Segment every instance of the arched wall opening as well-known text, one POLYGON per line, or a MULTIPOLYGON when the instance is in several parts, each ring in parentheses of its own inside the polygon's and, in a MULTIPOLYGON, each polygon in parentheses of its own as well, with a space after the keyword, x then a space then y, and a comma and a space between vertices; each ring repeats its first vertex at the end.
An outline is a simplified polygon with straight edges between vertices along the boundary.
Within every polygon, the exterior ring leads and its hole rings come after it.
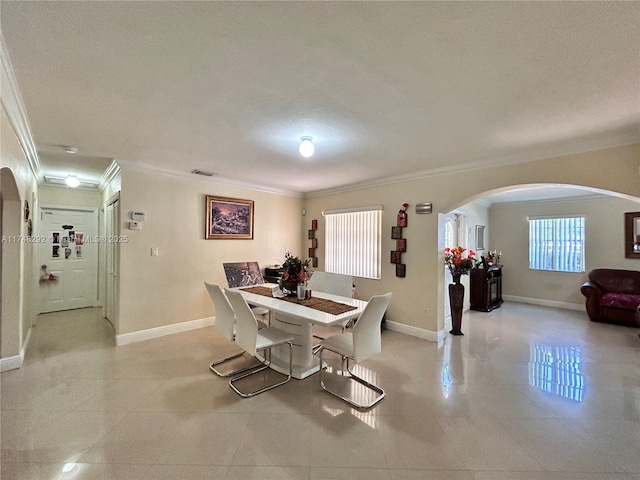
MULTIPOLYGON (((546 200, 541 197, 529 202, 534 203, 547 203, 555 197, 553 193, 554 188, 573 189, 581 196, 554 198, 559 202, 574 203, 576 209, 583 213, 593 210, 595 203, 601 203, 612 202, 633 210, 640 208, 640 197, 604 189, 564 183, 529 183, 495 188, 473 194, 459 199, 449 207, 445 207, 439 216, 438 229, 438 259, 443 262, 441 250, 444 246, 445 241, 444 220, 449 212, 463 210, 474 202, 483 200, 496 193, 510 192, 535 189, 548 193, 546 200), (593 198, 596 202, 590 205, 589 198, 593 198)), ((550 299, 548 305, 583 310, 583 300, 579 294, 579 290, 572 288, 565 298, 550 299)), ((445 291, 447 287, 444 275, 438 275, 438 299, 439 309, 437 323, 437 328, 440 333, 445 327, 446 313, 445 291)), ((635 269, 639 267, 624 258, 622 241, 612 240, 609 251, 617 252, 617 259, 618 265, 611 268, 620 268, 635 269)), ((588 249, 595 249, 599 253, 607 248, 602 244, 607 236, 613 233, 601 231, 605 228, 595 223, 595 214, 587 217, 587 228, 594 230, 594 226, 601 230, 597 236, 601 241, 602 248, 596 248, 593 240, 587 243, 588 249)), ((527 272, 518 279, 520 294, 511 299, 518 301, 524 301, 528 304, 528 298, 521 293, 526 285, 532 284, 531 279, 538 275, 546 275, 543 273, 527 272)), ((528 240, 525 233, 521 232, 521 243, 525 246, 526 254, 518 259, 519 271, 528 270, 528 240)), ((610 220, 618 236, 624 236, 622 212, 616 212, 610 220)), ((603 262, 602 255, 596 258, 587 251, 587 266, 585 274, 593 268, 600 268, 610 266, 596 263, 603 262)), ((541 295, 532 288, 533 297, 536 301, 540 300, 542 306, 545 302, 537 297, 541 295)), ((493 237, 491 243, 499 245, 499 239, 493 237)), ((561 281, 562 274, 555 274, 555 280, 561 281)), ((469 233, 471 238, 474 234, 474 229, 472 224, 469 233)), ((472 239, 469 247, 474 248, 472 239)), ((577 277, 574 273, 574 283, 577 277)))
MULTIPOLYGON (((21 325, 21 287, 22 283, 21 260, 21 241, 22 213, 21 202, 17 183, 12 171, 4 166, 0 171, 0 209, 1 213, 0 226, 0 236, 3 240, 0 246, 0 263, 1 267, 0 284, 0 359, 5 360, 18 358, 22 342, 21 325)), ((3 369, 16 368, 8 366, 3 362, 3 369)))

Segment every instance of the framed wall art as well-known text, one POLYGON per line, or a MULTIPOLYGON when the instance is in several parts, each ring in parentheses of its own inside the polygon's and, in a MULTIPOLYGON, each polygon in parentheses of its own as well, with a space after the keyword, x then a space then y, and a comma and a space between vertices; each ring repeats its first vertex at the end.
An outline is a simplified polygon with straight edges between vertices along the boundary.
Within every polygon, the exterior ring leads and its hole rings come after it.
POLYGON ((484 250, 485 248, 485 226, 480 225, 476 225, 475 240, 475 248, 477 251, 484 250))
POLYGON ((206 239, 253 239, 254 207, 254 202, 251 200, 246 200, 206 195, 206 239))
POLYGON ((625 258, 640 258, 640 212, 627 212, 625 215, 625 258))

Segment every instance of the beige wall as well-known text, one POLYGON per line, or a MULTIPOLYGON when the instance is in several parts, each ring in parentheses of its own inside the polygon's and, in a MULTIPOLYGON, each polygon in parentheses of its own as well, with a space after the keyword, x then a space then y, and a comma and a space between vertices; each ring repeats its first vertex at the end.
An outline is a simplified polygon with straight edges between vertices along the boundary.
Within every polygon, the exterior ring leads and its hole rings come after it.
POLYGON ((99 192, 95 190, 86 190, 61 187, 41 187, 39 193, 40 205, 61 206, 66 206, 101 207, 101 196, 99 192))
MULTIPOLYGON (((3 303, 10 300, 14 307, 2 311, 2 342, 0 353, 2 359, 19 355, 36 315, 37 301, 37 276, 34 270, 34 244, 23 241, 16 243, 2 245, 3 266, 8 267, 3 269, 3 293, 8 288, 11 293, 11 298, 4 294, 3 303), (17 294, 17 299, 13 298, 17 294)), ((3 105, 0 121, 0 166, 11 171, 11 183, 16 182, 19 198, 14 210, 19 210, 19 217, 12 219, 4 219, 15 223, 13 230, 24 236, 28 235, 27 225, 23 217, 24 200, 29 202, 34 231, 37 232, 37 217, 36 213, 38 206, 37 183, 18 140, 15 131, 8 118, 3 105)), ((8 178, 3 178, 3 185, 8 178)), ((6 173, 2 177, 10 177, 6 173)))
POLYGON ((587 273, 594 268, 612 268, 632 270, 640 270, 640 262, 636 259, 626 259, 624 253, 624 212, 640 210, 640 198, 638 202, 614 197, 593 199, 577 199, 548 202, 535 202, 524 204, 511 204, 491 207, 490 218, 491 231, 495 235, 497 248, 503 251, 503 294, 528 299, 538 299, 569 304, 577 308, 584 304, 584 298, 580 292, 580 287, 587 278, 587 273), (528 269, 528 216, 545 216, 546 215, 585 215, 585 273, 548 272, 528 269))
POLYGON ((204 281, 227 285, 222 263, 237 261, 258 261, 262 268, 282 261, 285 250, 289 249, 296 254, 301 254, 302 199, 219 184, 206 180, 167 176, 124 169, 121 173, 121 234, 130 240, 121 245, 120 264, 120 306, 118 334, 122 334, 214 316, 214 309, 203 285, 204 281), (247 199, 255 201, 254 240, 205 240, 205 195, 247 199), (128 230, 131 211, 143 211, 146 216, 140 231, 128 230), (152 247, 159 248, 159 256, 153 258, 150 253, 152 247))
MULTIPOLYGON (((379 204, 383 204, 382 280, 356 279, 356 295, 365 300, 374 294, 393 291, 394 297, 388 311, 388 320, 432 332, 442 331, 444 320, 444 282, 442 278, 442 240, 440 235, 438 213, 445 213, 480 198, 488 192, 518 185, 539 184, 570 184, 605 190, 640 198, 640 145, 616 148, 469 172, 420 178, 410 181, 308 198, 305 202, 308 219, 318 218, 319 222, 319 259, 321 268, 324 264, 324 226, 321 210, 379 204), (395 215, 402 202, 410 203, 408 226, 404 232, 407 239, 407 253, 402 255, 407 267, 407 277, 397 279, 387 257, 392 247, 390 228, 395 222, 395 215), (432 202, 434 214, 415 215, 414 205, 420 202, 432 202), (426 308, 430 314, 423 314, 426 308)), ((499 246, 495 232, 489 231, 490 248, 499 246)), ((301 237, 306 242, 306 230, 302 230, 301 237)))

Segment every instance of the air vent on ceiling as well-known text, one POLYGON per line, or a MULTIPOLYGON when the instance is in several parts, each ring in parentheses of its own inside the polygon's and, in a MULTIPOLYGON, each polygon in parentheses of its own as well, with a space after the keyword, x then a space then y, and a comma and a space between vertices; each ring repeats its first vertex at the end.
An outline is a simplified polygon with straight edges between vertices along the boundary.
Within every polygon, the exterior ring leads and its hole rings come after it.
POLYGON ((203 170, 195 169, 191 171, 191 173, 204 176, 211 177, 217 175, 217 173, 204 171, 203 170))

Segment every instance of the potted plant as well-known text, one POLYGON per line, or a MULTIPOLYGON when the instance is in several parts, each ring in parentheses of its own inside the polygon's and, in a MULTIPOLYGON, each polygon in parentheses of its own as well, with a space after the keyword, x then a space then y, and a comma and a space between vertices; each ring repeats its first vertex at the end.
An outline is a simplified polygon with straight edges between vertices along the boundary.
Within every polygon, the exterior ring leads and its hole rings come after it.
POLYGON ((306 284, 313 272, 310 267, 311 259, 302 260, 298 257, 291 254, 291 252, 286 252, 284 261, 282 265, 283 274, 279 282, 280 289, 287 295, 295 295, 296 293, 298 284, 306 284))

